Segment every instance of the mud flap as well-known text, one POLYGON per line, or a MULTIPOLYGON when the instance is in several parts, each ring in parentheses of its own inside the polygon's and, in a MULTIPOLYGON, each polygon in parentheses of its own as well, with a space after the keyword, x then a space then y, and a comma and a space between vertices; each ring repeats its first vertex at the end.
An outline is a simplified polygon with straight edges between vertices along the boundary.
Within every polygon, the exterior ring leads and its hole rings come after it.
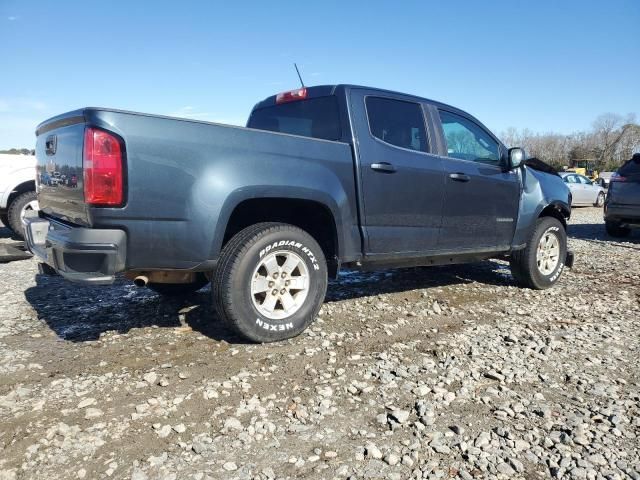
POLYGON ((567 250, 565 262, 565 266, 568 268, 572 268, 574 264, 574 262, 575 256, 573 252, 569 250, 567 250))

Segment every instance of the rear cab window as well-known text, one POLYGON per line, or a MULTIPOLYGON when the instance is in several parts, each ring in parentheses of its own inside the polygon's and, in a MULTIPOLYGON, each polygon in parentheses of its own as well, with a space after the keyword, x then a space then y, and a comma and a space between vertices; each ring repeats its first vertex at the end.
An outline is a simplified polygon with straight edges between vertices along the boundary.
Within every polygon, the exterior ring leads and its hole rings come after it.
POLYGON ((342 136, 340 116, 336 95, 330 95, 285 103, 256 109, 252 112, 246 127, 257 129, 303 136, 308 137, 334 141, 340 140, 342 136))

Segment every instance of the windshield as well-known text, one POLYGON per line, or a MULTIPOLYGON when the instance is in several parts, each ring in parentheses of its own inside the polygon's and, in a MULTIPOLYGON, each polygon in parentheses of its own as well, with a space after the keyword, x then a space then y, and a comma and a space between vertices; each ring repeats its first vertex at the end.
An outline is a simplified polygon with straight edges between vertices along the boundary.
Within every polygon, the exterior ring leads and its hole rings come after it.
POLYGON ((304 136, 328 140, 339 140, 341 136, 340 121, 336 96, 326 96, 301 101, 297 101, 253 110, 246 127, 258 129, 304 136))

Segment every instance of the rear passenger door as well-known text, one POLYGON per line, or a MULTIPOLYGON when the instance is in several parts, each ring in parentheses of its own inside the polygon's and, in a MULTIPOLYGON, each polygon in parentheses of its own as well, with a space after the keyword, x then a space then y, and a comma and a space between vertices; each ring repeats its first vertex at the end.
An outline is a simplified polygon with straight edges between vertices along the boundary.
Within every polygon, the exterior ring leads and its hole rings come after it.
POLYGON ((440 123, 445 154, 444 167, 446 177, 445 200, 442 226, 437 244, 441 249, 456 251, 476 251, 509 249, 512 241, 519 208, 520 180, 517 172, 505 170, 507 153, 496 139, 484 128, 469 117, 457 112, 433 107, 431 111, 440 123))
POLYGON ((370 256, 403 253, 421 253, 436 250, 442 214, 444 191, 444 177, 441 158, 431 152, 431 144, 429 140, 428 126, 425 121, 423 106, 415 100, 364 89, 353 89, 350 93, 350 106, 356 139, 362 222, 365 238, 365 253, 370 256))

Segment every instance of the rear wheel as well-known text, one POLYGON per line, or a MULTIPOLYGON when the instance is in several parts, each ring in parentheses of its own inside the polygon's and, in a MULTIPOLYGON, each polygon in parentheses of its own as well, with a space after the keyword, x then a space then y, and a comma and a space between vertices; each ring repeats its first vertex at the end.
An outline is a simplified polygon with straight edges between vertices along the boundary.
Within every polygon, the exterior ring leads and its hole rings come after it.
POLYGON ((631 228, 627 226, 623 226, 618 222, 607 220, 605 223, 605 227, 608 234, 613 237, 620 238, 628 236, 631 232, 631 228))
POLYGON ((13 200, 8 209, 8 218, 9 226, 18 237, 24 239, 24 233, 22 223, 23 220, 28 211, 37 211, 39 208, 36 192, 30 191, 21 194, 13 200))
POLYGON ((323 251, 313 237, 301 229, 291 225, 279 223, 261 223, 246 228, 234 236, 223 249, 212 283, 213 302, 218 316, 240 335, 254 342, 273 342, 297 336, 311 324, 321 307, 327 289, 327 267, 323 251))
POLYGON ((148 283, 146 286, 157 293, 164 296, 179 296, 191 294, 201 289, 209 282, 203 273, 199 273, 195 282, 189 283, 148 283))
POLYGON ((513 253, 510 259, 510 263, 512 274, 518 283, 526 287, 534 289, 545 289, 554 285, 559 279, 563 269, 567 250, 566 232, 562 224, 554 217, 543 217, 537 220, 536 227, 532 233, 525 249, 513 253))
POLYGON ((604 205, 605 199, 605 194, 602 192, 600 192, 594 204, 595 207, 601 207, 604 205))

